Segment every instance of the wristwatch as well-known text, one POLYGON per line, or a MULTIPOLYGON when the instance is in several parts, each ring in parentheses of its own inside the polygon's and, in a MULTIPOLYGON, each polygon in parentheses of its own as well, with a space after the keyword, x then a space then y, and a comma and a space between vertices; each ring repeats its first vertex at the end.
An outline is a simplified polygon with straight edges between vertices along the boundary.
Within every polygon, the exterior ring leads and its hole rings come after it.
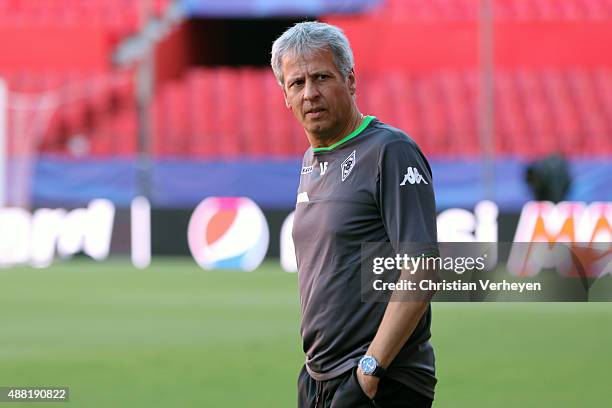
POLYGON ((364 375, 368 375, 373 376, 380 378, 384 377, 386 373, 386 369, 382 367, 375 357, 367 355, 365 355, 360 359, 358 364, 364 375))

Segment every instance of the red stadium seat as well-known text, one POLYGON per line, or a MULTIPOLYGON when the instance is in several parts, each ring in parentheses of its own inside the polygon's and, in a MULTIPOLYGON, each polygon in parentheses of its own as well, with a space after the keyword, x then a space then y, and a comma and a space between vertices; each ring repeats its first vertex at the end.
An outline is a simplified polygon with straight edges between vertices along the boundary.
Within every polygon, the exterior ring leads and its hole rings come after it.
POLYGON ((160 97, 158 92, 151 105, 151 115, 152 119, 151 128, 151 150, 154 157, 163 157, 167 153, 165 149, 167 137, 166 117, 163 113, 163 109, 162 98, 160 97))
POLYGON ((239 71, 239 88, 242 89, 242 95, 239 99, 239 109, 242 117, 239 120, 241 127, 240 133, 244 148, 243 154, 254 156, 266 156, 268 153, 267 149, 266 132, 268 124, 265 117, 265 108, 264 101, 267 96, 265 92, 264 78, 265 72, 259 69, 246 68, 239 71))
POLYGON ((209 69, 194 69, 188 75, 186 80, 188 104, 188 116, 186 120, 189 127, 189 144, 191 154, 197 157, 211 157, 216 155, 218 143, 215 139, 215 128, 213 120, 216 105, 213 90, 214 72, 209 69))
MULTIPOLYGON (((152 105, 152 149, 155 155, 205 158, 272 157, 300 157, 308 145, 302 128, 285 106, 281 90, 269 69, 198 68, 188 73, 185 77, 158 89, 152 105)), ((531 157, 559 151, 569 155, 603 155, 612 153, 612 72, 609 68, 563 70, 556 68, 535 71, 525 68, 520 70, 498 70, 495 74, 495 141, 497 154, 531 157)), ((428 154, 443 156, 474 156, 480 153, 478 118, 479 112, 479 75, 476 70, 450 70, 416 74, 398 71, 382 76, 361 75, 358 79, 358 103, 364 114, 371 114, 407 132, 428 154)), ((39 131, 40 149, 45 152, 67 152, 66 144, 72 136, 82 134, 91 139, 91 151, 97 155, 128 155, 137 152, 137 126, 132 83, 124 73, 114 78, 93 73, 73 72, 63 76, 50 72, 41 75, 25 73, 7 74, 10 90, 34 95, 40 90, 56 89, 61 103, 55 113, 46 120, 47 127, 39 131)))
POLYGON ((138 136, 137 111, 134 106, 130 108, 125 109, 113 118, 111 130, 108 135, 112 145, 112 150, 115 155, 126 156, 133 156, 138 150, 138 136))
POLYGON ((526 121, 522 103, 515 80, 514 76, 507 72, 497 71, 495 76, 496 94, 495 102, 496 126, 496 144, 498 153, 515 154, 519 154, 529 150, 529 145, 528 140, 529 130, 526 121))
POLYGON ((188 142, 188 131, 189 127, 187 123, 187 95, 186 88, 182 82, 172 82, 165 85, 160 94, 162 101, 162 110, 161 114, 165 116, 164 137, 168 139, 164 142, 164 150, 166 154, 173 156, 189 155, 188 142))
MULTIPOLYGON (((606 19, 610 18, 612 3, 608 0, 494 0, 493 7, 495 18, 502 21, 547 21, 593 19, 606 19)), ((386 0, 373 10, 372 17, 383 19, 387 21, 408 20, 433 21, 456 21, 477 20, 479 12, 479 2, 472 0, 386 0)))
POLYGON ((595 85, 602 107, 602 116, 605 120, 606 134, 604 138, 604 143, 600 151, 608 152, 612 152, 612 69, 608 68, 601 68, 595 71, 595 85))
POLYGON ((595 93, 594 84, 592 79, 588 72, 575 69, 568 72, 567 76, 572 96, 575 102, 579 115, 582 128, 583 153, 588 153, 595 152, 604 144, 602 139, 606 137, 606 124, 595 93))
POLYGON ((295 125, 291 122, 295 121, 290 111, 286 108, 281 89, 273 74, 268 72, 263 75, 263 83, 266 96, 265 100, 266 122, 268 125, 267 150, 271 155, 278 156, 283 156, 294 155, 294 151, 292 147, 295 139, 296 129, 295 125))
POLYGON ((457 154, 466 154, 473 155, 478 153, 478 136, 474 121, 472 120, 473 114, 477 106, 477 100, 470 83, 471 78, 463 78, 460 72, 450 72, 441 72, 439 79, 448 114, 449 124, 449 150, 457 154))
MULTIPOLYGON (((397 117, 397 121, 390 124, 406 131, 419 145, 422 149, 427 150, 426 145, 427 141, 424 137, 421 118, 417 110, 417 101, 415 93, 413 81, 404 74, 397 72, 393 72, 388 75, 391 103, 395 106, 397 117)), ((376 107, 372 106, 370 111, 366 111, 363 113, 377 115, 376 107)))
POLYGON ((573 104, 567 84, 562 73, 557 70, 548 70, 541 76, 540 80, 545 90, 546 101, 553 112, 554 122, 554 133, 558 141, 560 151, 566 154, 570 154, 577 151, 580 147, 578 143, 580 139, 580 125, 574 103, 573 104))
POLYGON ((417 93, 423 119, 424 132, 428 138, 430 148, 432 152, 443 152, 450 155, 454 155, 456 153, 450 149, 450 131, 447 107, 444 101, 442 93, 442 86, 437 75, 433 77, 419 78, 417 81, 417 93))
POLYGON ((230 68, 217 68, 213 85, 216 110, 216 135, 215 139, 220 148, 219 156, 228 158, 240 155, 242 142, 239 132, 240 127, 239 116, 239 108, 238 101, 240 97, 238 85, 238 74, 237 70, 230 68))

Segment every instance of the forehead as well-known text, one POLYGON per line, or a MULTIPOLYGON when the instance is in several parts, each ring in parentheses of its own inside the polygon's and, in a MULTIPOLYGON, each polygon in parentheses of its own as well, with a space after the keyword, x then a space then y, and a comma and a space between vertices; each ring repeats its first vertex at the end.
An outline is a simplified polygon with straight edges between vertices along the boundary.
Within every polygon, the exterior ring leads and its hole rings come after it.
POLYGON ((310 73, 323 70, 328 71, 338 72, 337 68, 335 64, 332 52, 328 49, 318 50, 303 54, 287 53, 282 59, 281 69, 285 78, 293 76, 298 76, 310 74, 310 73))

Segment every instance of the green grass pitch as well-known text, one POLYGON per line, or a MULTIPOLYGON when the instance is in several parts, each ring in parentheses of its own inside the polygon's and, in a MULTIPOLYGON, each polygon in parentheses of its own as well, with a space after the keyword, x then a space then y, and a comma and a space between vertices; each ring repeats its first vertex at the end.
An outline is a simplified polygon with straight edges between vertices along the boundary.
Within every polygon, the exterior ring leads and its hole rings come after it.
MULTIPOLYGON (((296 407, 296 377, 303 360, 299 335, 299 306, 296 275, 282 272, 277 262, 269 262, 253 273, 201 271, 191 260, 161 258, 145 271, 134 270, 125 259, 97 263, 81 260, 55 264, 51 269, 35 270, 28 268, 0 269, 0 386, 70 386, 70 406, 91 408, 102 407, 296 407)), ((436 348, 439 381, 435 407, 612 407, 612 304, 535 304, 484 304, 436 303, 433 307, 433 343, 436 348)), ((13 406, 21 408, 42 405, 0 403, 0 408, 13 406)))

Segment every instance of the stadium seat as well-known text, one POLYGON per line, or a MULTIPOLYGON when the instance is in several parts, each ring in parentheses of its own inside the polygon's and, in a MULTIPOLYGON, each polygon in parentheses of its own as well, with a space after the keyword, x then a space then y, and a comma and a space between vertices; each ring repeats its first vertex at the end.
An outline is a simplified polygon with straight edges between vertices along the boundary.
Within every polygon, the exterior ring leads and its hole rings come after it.
POLYGON ((557 70, 548 70, 542 73, 540 80, 545 90, 546 101, 553 111, 554 123, 554 133, 557 138, 560 151, 567 154, 577 151, 580 147, 578 143, 580 132, 580 125, 574 104, 571 98, 567 84, 562 73, 557 70))
POLYGON ((602 151, 612 152, 612 69, 608 68, 600 68, 595 71, 595 86, 598 91, 599 98, 602 102, 602 116, 606 122, 607 133, 607 137, 604 138, 605 142, 602 151))
MULTIPOLYGON (((612 2, 606 0, 493 0, 493 7, 495 18, 501 21, 547 21, 597 19, 609 19, 612 8, 612 2)), ((382 2, 372 11, 371 18, 383 19, 388 22, 400 20, 434 21, 473 21, 478 19, 479 11, 479 2, 472 0, 389 0, 382 2)))
POLYGON ((249 68, 245 68, 239 71, 239 87, 242 91, 242 96, 239 100, 239 110, 242 114, 239 122, 241 126, 240 132, 244 147, 243 154, 254 156, 267 156, 266 129, 268 125, 266 122, 264 101, 267 96, 264 89, 264 77, 265 73, 258 69, 249 68))
POLYGON ((171 82, 166 84, 160 93, 162 111, 158 113, 165 116, 164 125, 164 135, 165 139, 162 148, 165 154, 172 156, 180 156, 188 153, 188 136, 188 125, 186 120, 187 116, 187 95, 185 86, 179 82, 171 82))
MULTIPOLYGON (((142 2, 136 1, 114 0, 90 0, 86 1, 78 0, 68 0, 58 1, 54 0, 20 1, 2 0, 0 4, 0 24, 6 23, 36 27, 44 26, 49 27, 75 26, 100 27, 105 29, 110 41, 114 43, 138 30, 144 20, 142 13, 142 2)), ((153 15, 160 15, 165 9, 170 0, 156 0, 151 2, 153 15)))
POLYGON ((165 121, 166 117, 162 114, 163 110, 162 100, 157 94, 151 105, 151 115, 152 119, 151 128, 151 150, 154 157, 159 158, 163 157, 166 153, 165 148, 165 141, 167 138, 167 127, 165 121))
POLYGON ((497 71, 495 76, 496 92, 495 106, 497 121, 496 131, 497 135, 496 140, 497 151, 501 154, 529 154, 531 147, 529 135, 530 131, 527 123, 521 96, 518 89, 515 76, 510 73, 497 71))
MULTIPOLYGON (((196 68, 185 76, 158 89, 152 105, 152 150, 157 157, 173 156, 205 158, 270 157, 300 157, 308 145, 302 128, 285 106, 280 88, 269 70, 256 68, 196 68)), ((533 157, 558 151, 571 155, 599 155, 612 153, 612 71, 608 68, 583 68, 563 69, 551 68, 537 70, 524 68, 499 70, 495 72, 495 144, 497 153, 533 157)), ((466 69, 448 69, 438 72, 419 74, 397 71, 381 76, 361 75, 358 79, 358 103, 364 114, 372 114, 405 131, 416 140, 424 151, 435 156, 473 156, 480 153, 478 118, 479 112, 479 75, 477 71, 466 69)), ((33 95, 42 90, 56 89, 62 102, 53 114, 49 113, 46 125, 38 137, 42 152, 67 152, 66 142, 74 135, 83 134, 91 138, 91 150, 97 155, 126 155, 136 152, 136 116, 132 81, 127 73, 112 75, 84 72, 35 74, 26 72, 16 74, 4 71, 12 91, 33 95)))
POLYGON ((267 146, 268 155, 281 156, 295 155, 292 146, 295 139, 294 127, 291 122, 296 120, 292 118, 292 113, 286 108, 281 90, 273 74, 269 72, 263 75, 263 85, 267 96, 265 100, 266 122, 268 125, 267 146))
POLYGON ((228 158, 237 156, 240 154, 242 142, 239 131, 240 127, 240 114, 238 102, 241 96, 239 93, 238 82, 238 71, 232 68, 220 68, 216 70, 215 77, 213 84, 215 102, 216 130, 216 140, 219 145, 219 156, 228 158))
POLYGON ((474 88, 469 85, 472 78, 462 76, 460 72, 449 72, 441 72, 439 79, 443 96, 447 108, 449 123, 449 150, 457 154, 465 154, 472 155, 477 154, 478 140, 478 135, 473 119, 472 121, 473 114, 477 108, 477 95, 469 91, 474 88))
POLYGON ((451 147, 451 130, 449 124, 449 118, 448 107, 445 103, 442 92, 442 85, 437 74, 436 76, 420 79, 420 96, 423 107, 424 126, 426 127, 426 133, 428 134, 435 151, 440 151, 452 156, 456 153, 451 147))
POLYGON ((206 69, 195 69, 188 73, 186 81, 189 112, 186 122, 189 127, 189 139, 190 153, 197 157, 213 157, 216 153, 217 143, 215 139, 214 124, 212 118, 214 114, 215 104, 213 89, 214 74, 212 70, 206 69))
POLYGON ((595 94, 594 85, 589 73, 576 69, 567 72, 567 78, 569 82, 571 93, 578 111, 581 124, 582 135, 581 140, 585 143, 581 143, 584 149, 583 153, 594 152, 604 144, 602 139, 605 137, 607 131, 602 112, 599 108, 599 104, 595 94))
MULTIPOLYGON (((397 115, 397 122, 391 124, 406 131, 419 145, 423 150, 427 150, 422 126, 422 122, 418 111, 416 95, 415 94, 413 81, 408 76, 398 72, 394 72, 389 74, 388 80, 390 81, 389 88, 391 92, 391 99, 395 107, 397 115)), ((376 107, 372 106, 364 113, 377 115, 376 107)))
POLYGON ((133 156, 138 150, 138 137, 137 114, 135 107, 131 107, 122 111, 112 119, 111 130, 107 135, 112 147, 108 150, 112 150, 115 155, 124 156, 133 156))

